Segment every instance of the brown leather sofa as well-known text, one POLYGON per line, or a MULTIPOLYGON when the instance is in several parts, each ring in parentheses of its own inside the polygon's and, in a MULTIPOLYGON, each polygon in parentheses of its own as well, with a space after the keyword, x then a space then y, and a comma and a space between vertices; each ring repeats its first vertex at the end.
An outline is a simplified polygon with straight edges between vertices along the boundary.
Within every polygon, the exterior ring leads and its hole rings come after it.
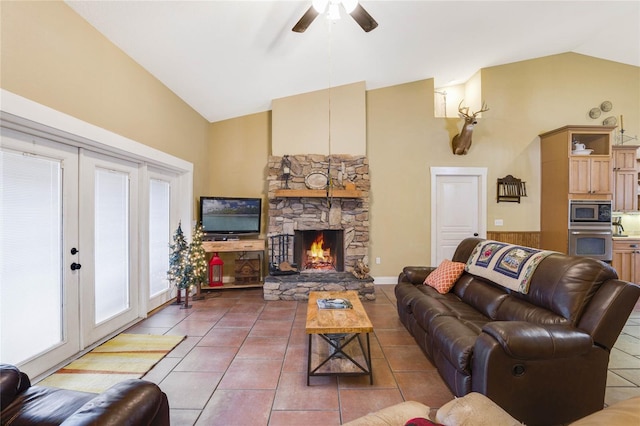
POLYGON ((0 364, 0 423, 4 426, 40 425, 38 426, 59 425, 69 426, 92 425, 132 426, 137 425, 160 426, 170 425, 168 398, 154 383, 142 380, 126 380, 115 385, 101 394, 97 394, 40 386, 31 386, 29 377, 13 365, 0 364))
MULTIPOLYGON (((441 294, 422 282, 436 267, 405 267, 399 277, 395 292, 400 319, 435 366, 453 394, 460 397, 474 391, 484 394, 518 420, 530 426, 569 423, 603 408, 610 351, 640 295, 640 287, 617 279, 616 270, 598 260, 555 253, 543 259, 533 274, 526 294, 513 291, 464 271, 449 293, 441 294)), ((462 241, 454 252, 453 261, 466 263, 481 238, 470 238, 462 241)))

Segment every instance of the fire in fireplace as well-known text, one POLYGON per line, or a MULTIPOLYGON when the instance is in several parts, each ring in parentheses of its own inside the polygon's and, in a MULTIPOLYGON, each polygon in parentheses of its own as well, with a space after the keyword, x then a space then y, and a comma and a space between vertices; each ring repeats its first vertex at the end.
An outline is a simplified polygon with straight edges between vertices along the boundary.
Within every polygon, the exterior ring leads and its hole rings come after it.
POLYGON ((308 230, 306 231, 296 231, 294 247, 296 247, 296 256, 295 260, 301 272, 342 272, 344 269, 344 253, 343 230, 308 230))

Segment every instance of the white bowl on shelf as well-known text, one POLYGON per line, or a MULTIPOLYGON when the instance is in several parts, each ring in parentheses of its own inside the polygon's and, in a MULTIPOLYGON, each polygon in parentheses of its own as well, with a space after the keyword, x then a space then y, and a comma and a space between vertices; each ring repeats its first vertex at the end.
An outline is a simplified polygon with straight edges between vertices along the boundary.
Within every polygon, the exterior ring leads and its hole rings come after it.
POLYGON ((593 151, 593 149, 585 149, 583 150, 574 150, 572 151, 572 155, 590 155, 593 151))

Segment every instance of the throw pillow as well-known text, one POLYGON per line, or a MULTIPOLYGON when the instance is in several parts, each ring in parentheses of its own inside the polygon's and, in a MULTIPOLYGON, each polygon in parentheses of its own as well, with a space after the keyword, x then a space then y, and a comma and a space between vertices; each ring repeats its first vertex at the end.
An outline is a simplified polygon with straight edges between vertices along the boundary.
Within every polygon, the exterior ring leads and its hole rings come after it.
POLYGON ((465 266, 465 263, 459 262, 454 262, 447 259, 444 259, 438 267, 426 277, 424 284, 435 288, 441 295, 449 292, 464 270, 465 266))
POLYGON ((424 418, 413 418, 406 422, 404 426, 444 426, 437 423, 435 423, 428 419, 424 418))

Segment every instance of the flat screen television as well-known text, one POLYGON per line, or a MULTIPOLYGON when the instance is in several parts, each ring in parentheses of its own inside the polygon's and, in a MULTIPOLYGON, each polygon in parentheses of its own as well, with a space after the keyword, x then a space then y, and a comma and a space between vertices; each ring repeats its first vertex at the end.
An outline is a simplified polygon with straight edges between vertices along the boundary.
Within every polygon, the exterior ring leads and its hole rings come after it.
POLYGON ((261 225, 261 210, 262 198, 216 197, 204 196, 206 197, 200 197, 200 217, 204 233, 209 236, 227 236, 237 234, 259 234, 261 225))

